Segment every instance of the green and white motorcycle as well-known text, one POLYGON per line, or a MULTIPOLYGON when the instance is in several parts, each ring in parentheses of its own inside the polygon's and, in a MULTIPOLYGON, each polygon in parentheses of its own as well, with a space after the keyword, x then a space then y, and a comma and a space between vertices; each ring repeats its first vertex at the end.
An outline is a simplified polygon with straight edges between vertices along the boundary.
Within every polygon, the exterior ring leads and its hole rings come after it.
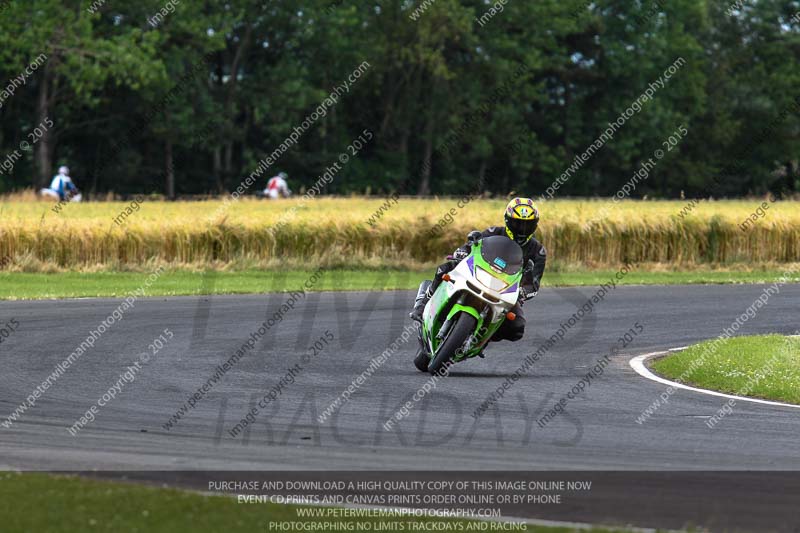
MULTIPOLYGON (((490 236, 479 240, 470 233, 471 251, 453 270, 444 276, 443 280, 424 308, 422 325, 419 333, 420 349, 413 363, 421 371, 436 374, 447 365, 481 355, 485 346, 505 320, 515 320, 515 315, 511 310, 517 303, 523 270, 523 252, 519 245, 505 236, 490 236)), ((419 290, 424 291, 431 282, 426 280, 419 290)))

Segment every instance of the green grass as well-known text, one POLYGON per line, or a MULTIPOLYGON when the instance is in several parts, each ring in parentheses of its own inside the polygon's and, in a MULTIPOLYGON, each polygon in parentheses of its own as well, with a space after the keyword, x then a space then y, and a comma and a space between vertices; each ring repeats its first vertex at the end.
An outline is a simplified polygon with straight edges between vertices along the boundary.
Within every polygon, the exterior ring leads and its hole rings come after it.
MULTIPOLYGON (((245 533, 268 532, 270 522, 293 521, 306 522, 314 519, 297 516, 295 507, 265 503, 239 504, 234 497, 225 497, 149 486, 72 477, 38 474, 1 473, 0 478, 0 530, 4 533, 68 533, 101 532, 125 533, 132 532, 161 533, 206 532, 245 533)), ((409 531, 408 522, 441 522, 460 523, 466 531, 469 521, 445 520, 418 517, 354 518, 323 518, 327 522, 336 522, 356 530, 355 521, 372 523, 371 531, 379 521, 405 523, 403 528, 380 530, 388 533, 399 531, 409 531)), ((559 533, 571 530, 563 528, 537 527, 529 525, 525 531, 537 533, 559 533)), ((342 527, 332 531, 347 531, 342 527)))
POLYGON ((800 339, 773 334, 730 338, 715 350, 704 349, 711 341, 704 342, 654 362, 651 367, 656 373, 671 379, 677 379, 699 387, 737 395, 800 404, 800 339), (693 362, 697 367, 692 370, 693 362))
MULTIPOLYGON (((35 299, 89 297, 121 297, 142 286, 148 274, 132 272, 93 272, 36 273, 2 272, 0 276, 0 299, 35 299)), ((147 296, 162 296, 212 294, 242 294, 276 292, 299 289, 312 275, 313 271, 288 270, 284 271, 227 271, 204 273, 177 270, 164 272, 147 291, 147 296)), ((416 289, 420 281, 433 275, 431 271, 335 270, 326 272, 311 290, 381 290, 416 289)), ((775 282, 781 275, 780 271, 735 272, 729 271, 653 272, 632 270, 619 283, 624 285, 637 284, 760 283, 775 282)), ((547 271, 544 280, 544 287, 565 286, 593 286, 608 282, 616 271, 576 271, 555 272, 547 271)))

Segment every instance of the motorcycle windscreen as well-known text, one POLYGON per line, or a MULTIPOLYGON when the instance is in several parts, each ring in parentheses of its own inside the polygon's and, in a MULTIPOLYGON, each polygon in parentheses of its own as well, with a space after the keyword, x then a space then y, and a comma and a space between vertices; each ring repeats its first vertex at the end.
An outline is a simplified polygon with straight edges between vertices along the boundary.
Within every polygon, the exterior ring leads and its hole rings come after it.
POLYGON ((481 253, 482 259, 504 273, 511 275, 518 273, 521 269, 523 264, 523 252, 519 245, 512 240, 504 236, 490 236, 481 240, 481 253))

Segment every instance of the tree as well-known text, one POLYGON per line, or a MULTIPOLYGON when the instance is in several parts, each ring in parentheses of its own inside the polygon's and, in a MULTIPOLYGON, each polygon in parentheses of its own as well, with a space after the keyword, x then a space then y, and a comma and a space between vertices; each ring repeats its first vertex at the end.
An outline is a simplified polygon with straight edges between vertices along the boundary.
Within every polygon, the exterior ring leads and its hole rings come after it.
POLYGON ((94 20, 101 15, 89 15, 81 6, 82 2, 70 1, 43 0, 35 3, 13 3, 0 14, 0 46, 3 50, 2 62, 6 71, 24 73, 34 59, 43 54, 46 58, 42 66, 31 75, 31 88, 35 93, 35 116, 27 125, 40 125, 47 119, 54 120, 55 127, 46 130, 35 145, 35 176, 33 186, 43 186, 53 168, 53 161, 59 139, 71 131, 93 125, 95 121, 83 121, 72 116, 78 110, 90 109, 97 104, 99 91, 109 83, 124 83, 134 87, 139 87, 163 77, 163 70, 157 56, 154 35, 132 25, 116 24, 113 30, 105 34, 97 29, 94 20), (69 123, 59 118, 71 117, 69 123))

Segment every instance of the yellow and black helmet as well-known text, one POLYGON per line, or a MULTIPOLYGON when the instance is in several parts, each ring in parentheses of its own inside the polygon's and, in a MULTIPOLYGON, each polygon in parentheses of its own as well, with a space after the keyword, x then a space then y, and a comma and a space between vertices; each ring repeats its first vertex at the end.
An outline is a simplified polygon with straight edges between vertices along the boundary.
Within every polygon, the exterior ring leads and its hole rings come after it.
POLYGON ((538 225, 540 218, 538 210, 535 206, 532 199, 518 197, 511 200, 507 205, 505 212, 505 226, 507 235, 517 243, 523 245, 531 239, 538 225))

